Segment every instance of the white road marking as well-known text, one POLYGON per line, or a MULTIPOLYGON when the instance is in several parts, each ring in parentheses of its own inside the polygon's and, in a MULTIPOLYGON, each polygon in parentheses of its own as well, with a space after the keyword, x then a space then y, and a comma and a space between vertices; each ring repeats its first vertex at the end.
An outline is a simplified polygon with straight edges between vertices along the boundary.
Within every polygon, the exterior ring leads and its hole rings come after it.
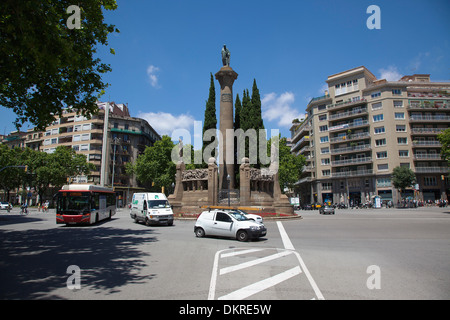
POLYGON ((281 222, 279 221, 277 221, 277 226, 278 226, 282 241, 285 248, 285 249, 290 250, 295 250, 295 249, 288 236, 281 222))
MULTIPOLYGON (((320 290, 312 277, 303 260, 298 252, 295 252, 296 255, 299 261, 300 265, 309 281, 316 295, 319 300, 324 300, 324 298, 320 290)), ((291 250, 295 250, 295 249, 287 234, 281 222, 277 220, 277 223, 279 230, 284 245, 286 249, 291 250)))
POLYGON ((221 255, 221 258, 225 258, 238 255, 250 253, 255 252, 261 251, 264 249, 247 249, 249 250, 232 251, 234 252, 226 253, 221 255))
POLYGON ((283 252, 275 254, 261 258, 250 261, 236 265, 220 269, 220 275, 222 275, 239 270, 259 264, 266 262, 286 256, 292 254, 292 251, 283 251, 283 252))
POLYGON ((301 273, 302 272, 299 266, 295 267, 277 275, 271 277, 252 284, 242 288, 223 296, 219 297, 218 300, 239 300, 243 299, 267 289, 289 279, 301 273))

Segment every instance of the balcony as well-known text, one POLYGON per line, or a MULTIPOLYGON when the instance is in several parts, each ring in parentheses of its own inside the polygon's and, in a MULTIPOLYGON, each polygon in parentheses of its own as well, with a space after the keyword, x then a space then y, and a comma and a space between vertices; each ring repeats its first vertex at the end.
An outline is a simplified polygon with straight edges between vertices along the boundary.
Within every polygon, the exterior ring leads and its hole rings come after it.
POLYGON ((450 120, 450 116, 446 115, 411 115, 410 117, 410 121, 413 122, 417 121, 426 122, 433 122, 437 121, 442 122, 449 122, 450 120))
POLYGON ((365 144, 363 145, 359 145, 345 148, 341 148, 331 149, 331 154, 341 154, 355 152, 366 151, 371 150, 371 145, 369 144, 365 144))
POLYGON ((435 135, 441 133, 443 133, 441 132, 447 128, 412 128, 411 130, 412 134, 421 134, 419 135, 426 134, 431 134, 435 135))
POLYGON ((416 173, 446 173, 450 172, 450 167, 446 166, 444 167, 416 167, 415 170, 416 173))
POLYGON ((369 175, 373 175, 373 169, 366 169, 364 170, 354 170, 342 172, 333 172, 332 175, 333 178, 348 177, 365 176, 369 175))
POLYGON ((332 114, 329 116, 329 120, 343 119, 344 118, 361 115, 364 115, 368 113, 368 111, 367 107, 362 107, 360 108, 355 108, 354 110, 350 111, 333 114, 332 114))
POLYGON ((291 148, 291 152, 295 151, 299 147, 304 143, 306 143, 310 141, 310 137, 309 136, 305 136, 302 138, 291 148))
POLYGON ((362 132, 360 133, 355 133, 353 134, 336 137, 330 138, 330 143, 337 143, 342 142, 359 140, 363 139, 370 138, 370 133, 368 132, 362 132))
POLYGON ((364 98, 357 97, 353 100, 347 101, 334 104, 327 105, 327 109, 336 109, 345 107, 349 107, 365 103, 368 101, 364 98))
POLYGON ((441 155, 439 154, 414 154, 414 160, 442 160, 441 155))
POLYGON ((372 158, 370 157, 364 157, 360 158, 351 158, 349 159, 332 161, 331 164, 333 166, 339 166, 354 165, 368 163, 372 162, 372 158))
POLYGON ((295 132, 292 138, 292 142, 295 142, 301 135, 303 133, 309 132, 310 128, 310 125, 308 124, 302 124, 295 132))
POLYGON ((414 140, 412 144, 414 145, 412 146, 427 147, 441 147, 441 143, 439 141, 431 140, 430 141, 420 140, 418 141, 414 140))
POLYGON ((348 123, 338 125, 330 127, 329 127, 328 131, 330 132, 335 131, 347 130, 349 129, 361 127, 370 125, 368 120, 358 120, 360 121, 355 121, 348 123))

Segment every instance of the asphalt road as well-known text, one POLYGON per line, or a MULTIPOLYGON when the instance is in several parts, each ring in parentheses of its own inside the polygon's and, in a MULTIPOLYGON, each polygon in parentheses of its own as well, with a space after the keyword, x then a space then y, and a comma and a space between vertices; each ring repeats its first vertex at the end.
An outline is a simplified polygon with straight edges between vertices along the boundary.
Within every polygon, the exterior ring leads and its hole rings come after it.
POLYGON ((421 208, 417 209, 385 209, 337 210, 335 215, 319 215, 318 211, 300 211, 301 219, 275 221, 266 219, 267 236, 259 240, 242 243, 232 239, 214 238, 196 238, 193 232, 194 220, 176 220, 173 226, 147 226, 132 222, 127 210, 120 211, 110 220, 91 226, 74 226, 56 225, 54 211, 44 213, 31 210, 29 216, 19 216, 17 209, 10 213, 0 211, 0 299, 154 299, 158 300, 257 299, 277 300, 292 299, 346 299, 450 299, 450 208, 421 208), (70 285, 79 283, 80 289, 69 289, 70 285), (79 272, 72 275, 73 265, 79 272))

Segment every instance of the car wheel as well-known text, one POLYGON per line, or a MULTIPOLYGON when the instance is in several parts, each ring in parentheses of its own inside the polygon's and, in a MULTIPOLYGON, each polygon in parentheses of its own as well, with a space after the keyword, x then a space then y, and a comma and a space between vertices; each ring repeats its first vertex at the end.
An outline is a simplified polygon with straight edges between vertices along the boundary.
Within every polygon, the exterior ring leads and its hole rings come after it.
POLYGON ((244 242, 248 240, 248 235, 246 231, 244 230, 239 230, 237 234, 237 240, 244 242))
POLYGON ((196 237, 201 238, 205 236, 205 231, 201 228, 199 227, 195 229, 195 233, 196 237))

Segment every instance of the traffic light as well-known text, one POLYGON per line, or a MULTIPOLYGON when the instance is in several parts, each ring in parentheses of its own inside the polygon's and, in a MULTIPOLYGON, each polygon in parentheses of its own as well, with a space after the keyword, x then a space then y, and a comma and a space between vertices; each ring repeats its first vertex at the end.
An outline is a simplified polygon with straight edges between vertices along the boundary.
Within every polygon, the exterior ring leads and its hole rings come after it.
POLYGON ((25 165, 25 170, 24 168, 25 173, 27 173, 28 167, 29 166, 25 165))

